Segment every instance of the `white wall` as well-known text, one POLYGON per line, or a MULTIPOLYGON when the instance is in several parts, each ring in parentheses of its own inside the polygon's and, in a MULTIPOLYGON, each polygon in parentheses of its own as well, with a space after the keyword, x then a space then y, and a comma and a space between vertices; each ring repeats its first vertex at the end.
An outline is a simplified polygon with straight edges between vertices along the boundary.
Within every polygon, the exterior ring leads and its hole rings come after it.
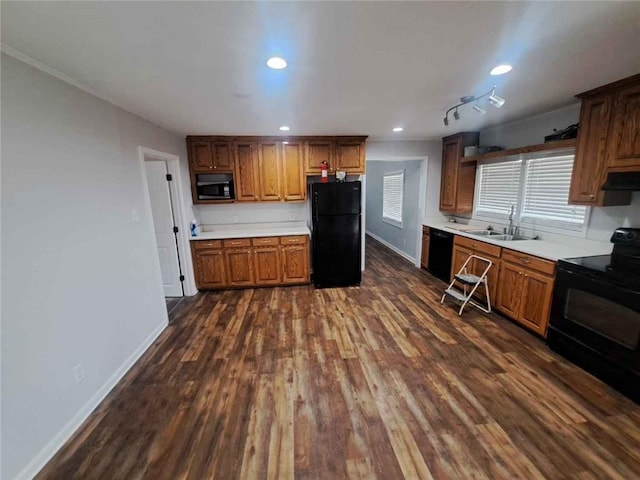
POLYGON ((309 212, 308 201, 304 202, 294 202, 290 203, 280 202, 262 202, 239 203, 216 205, 193 205, 196 216, 198 224, 211 225, 242 223, 261 223, 295 221, 304 221, 309 222, 309 212))
POLYGON ((41 467, 167 323, 167 318, 151 218, 143 196, 142 173, 137 150, 139 145, 187 158, 184 139, 12 58, 2 54, 2 65, 2 353, 2 479, 29 478, 41 467), (77 386, 71 370, 81 362, 87 377, 77 386), (132 210, 138 210, 140 221, 133 222, 132 210))
MULTIPOLYGON (((552 133, 554 128, 559 130, 579 121, 580 103, 572 105, 522 120, 489 128, 480 132, 480 145, 498 145, 508 148, 515 148, 544 142, 544 136, 552 133)), ((634 192, 631 205, 627 206, 615 207, 592 208, 588 228, 586 234, 586 239, 608 242, 614 229, 621 226, 640 227, 640 192, 634 192)))

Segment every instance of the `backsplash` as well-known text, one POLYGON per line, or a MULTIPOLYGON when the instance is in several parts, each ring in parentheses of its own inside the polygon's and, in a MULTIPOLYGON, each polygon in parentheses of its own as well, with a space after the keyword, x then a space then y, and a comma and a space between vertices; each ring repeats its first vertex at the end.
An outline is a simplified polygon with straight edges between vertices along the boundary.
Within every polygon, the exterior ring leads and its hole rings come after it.
POLYGON ((309 202, 283 203, 267 203, 251 202, 249 203, 239 203, 216 205, 194 205, 193 208, 197 223, 201 225, 216 225, 242 223, 262 223, 277 222, 300 221, 308 221, 309 215, 309 202))

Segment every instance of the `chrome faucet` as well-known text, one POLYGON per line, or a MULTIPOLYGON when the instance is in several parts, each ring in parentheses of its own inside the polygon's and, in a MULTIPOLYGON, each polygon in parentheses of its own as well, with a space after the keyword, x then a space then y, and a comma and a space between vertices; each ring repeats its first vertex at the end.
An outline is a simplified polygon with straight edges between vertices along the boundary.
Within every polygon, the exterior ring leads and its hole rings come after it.
POLYGON ((515 206, 511 205, 510 209, 509 220, 509 225, 507 233, 514 236, 517 235, 518 227, 513 224, 515 210, 515 206))

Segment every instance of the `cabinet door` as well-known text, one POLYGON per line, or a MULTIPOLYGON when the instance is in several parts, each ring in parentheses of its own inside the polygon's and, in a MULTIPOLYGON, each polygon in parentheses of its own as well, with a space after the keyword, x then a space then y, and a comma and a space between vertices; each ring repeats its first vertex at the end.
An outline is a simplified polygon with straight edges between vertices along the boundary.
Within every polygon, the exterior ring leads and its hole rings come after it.
POLYGON ((309 283, 309 253, 308 244, 302 245, 282 246, 282 253, 283 277, 283 283, 287 284, 292 283, 309 283))
MULTIPOLYGON (((499 258, 489 256, 479 251, 472 251, 473 254, 491 261, 492 265, 487 274, 487 279, 491 304, 495 304, 497 299, 496 297, 499 278, 500 264, 499 258)), ((471 271, 474 275, 481 276, 487 266, 487 263, 474 258, 471 271)), ((477 290, 475 295, 486 302, 486 293, 484 287, 480 286, 477 290)))
POLYGON ((606 177, 606 150, 611 112, 612 98, 609 94, 596 97, 583 99, 581 108, 580 125, 572 174, 568 203, 573 204, 597 205, 600 200, 601 193, 600 188, 606 177))
POLYGON ((309 140, 306 142, 305 161, 305 173, 313 175, 321 175, 321 165, 324 160, 329 164, 329 171, 333 171, 335 167, 334 162, 334 141, 327 139, 320 139, 316 140, 309 140))
POLYGON ((284 201, 301 201, 306 199, 306 180, 303 169, 304 157, 304 150, 302 142, 297 142, 291 141, 282 145, 282 190, 284 201))
POLYGON ((262 201, 277 201, 281 199, 281 189, 280 178, 281 180, 279 153, 279 146, 278 142, 259 142, 258 147, 258 157, 259 167, 258 171, 259 181, 259 199, 262 201))
MULTIPOLYGON (((458 246, 454 246, 452 257, 452 261, 451 272, 450 278, 453 279, 454 275, 458 273, 464 264, 468 257, 472 254, 471 250, 466 249, 458 246)), ((467 273, 474 273, 473 259, 467 265, 467 273)))
POLYGON ((365 151, 365 144, 359 139, 348 140, 344 139, 336 141, 336 170, 344 171, 348 173, 364 173, 365 151))
POLYGON ((238 248, 236 249, 225 249, 225 255, 228 284, 232 286, 253 286, 255 283, 252 253, 249 248, 238 248))
POLYGON ((640 84, 637 83, 619 91, 615 96, 615 102, 613 108, 613 119, 610 138, 609 136, 609 167, 625 167, 635 171, 640 170, 640 84))
POLYGON ((427 268, 428 270, 429 247, 430 235, 425 233, 423 233, 422 238, 421 261, 421 267, 423 268, 427 268))
POLYGON ((210 173, 213 168, 213 159, 211 145, 209 141, 191 141, 189 144, 189 153, 191 170, 194 172, 203 172, 210 173))
POLYGON ((211 145, 213 165, 214 170, 221 172, 233 172, 233 163, 231 151, 229 143, 225 141, 213 141, 211 145))
POLYGON ((258 181, 257 177, 258 171, 258 162, 256 156, 256 148, 254 143, 248 142, 246 143, 237 143, 234 148, 235 154, 235 197, 236 201, 258 201, 258 181))
POLYGON ((457 139, 443 143, 443 149, 440 200, 440 210, 447 212, 455 212, 456 208, 457 169, 458 155, 459 148, 457 139))
POLYGON ((519 320, 527 327, 533 330, 539 334, 545 337, 549 318, 553 292, 554 279, 530 270, 525 270, 523 276, 523 282, 521 306, 519 320))
POLYGON ((224 256, 222 250, 200 250, 195 252, 195 275, 197 288, 201 289, 210 288, 224 288, 227 284, 226 277, 224 256))
POLYGON ((281 283, 281 272, 280 249, 277 245, 272 247, 264 247, 254 250, 254 263, 256 282, 257 285, 276 285, 281 283))
POLYGON ((523 272, 522 267, 503 261, 500 266, 498 294, 496 305, 497 308, 514 319, 519 319, 523 279, 523 272))

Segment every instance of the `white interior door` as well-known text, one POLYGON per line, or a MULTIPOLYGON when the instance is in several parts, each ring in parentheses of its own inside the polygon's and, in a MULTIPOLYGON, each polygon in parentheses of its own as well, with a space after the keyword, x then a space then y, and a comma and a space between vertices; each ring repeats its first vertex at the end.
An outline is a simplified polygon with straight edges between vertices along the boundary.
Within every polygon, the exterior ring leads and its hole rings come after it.
POLYGON ((174 227, 175 226, 170 188, 167 178, 168 171, 166 162, 153 160, 144 161, 145 166, 154 226, 165 296, 170 297, 176 297, 183 296, 183 292, 180 269, 178 252, 174 227))

